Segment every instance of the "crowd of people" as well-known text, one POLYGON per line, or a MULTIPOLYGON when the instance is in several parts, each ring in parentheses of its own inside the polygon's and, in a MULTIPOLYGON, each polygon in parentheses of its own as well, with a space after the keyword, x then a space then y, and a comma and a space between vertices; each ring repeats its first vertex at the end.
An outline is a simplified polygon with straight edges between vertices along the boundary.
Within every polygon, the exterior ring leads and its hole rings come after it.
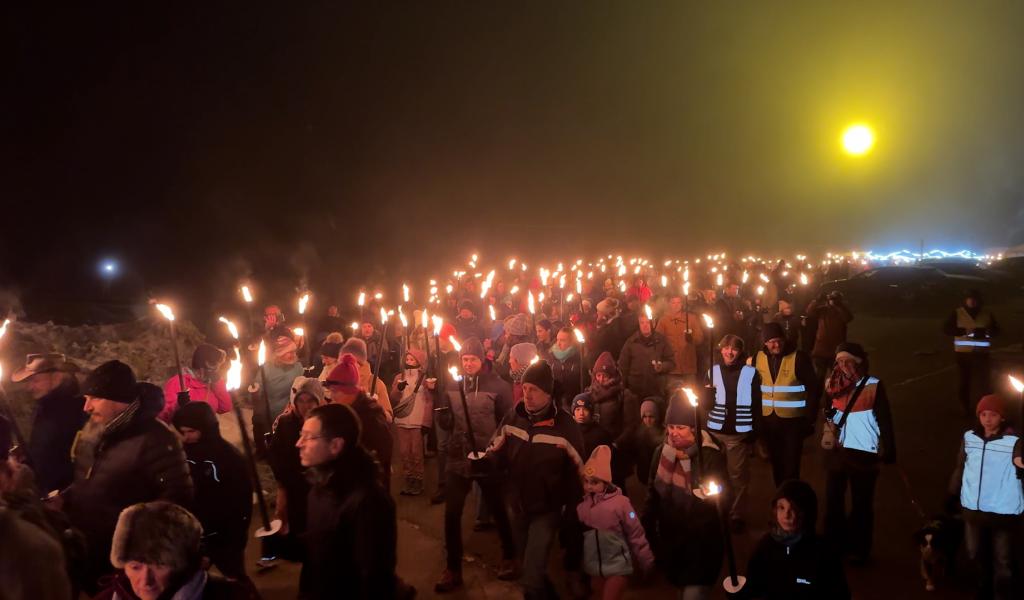
MULTIPOLYGON (((769 509, 770 527, 744 568, 745 585, 729 587, 730 596, 744 598, 849 598, 844 564, 864 565, 871 559, 876 483, 882 466, 896 461, 896 437, 885 385, 871 370, 867 351, 846 337, 853 314, 840 293, 813 294, 814 287, 787 282, 780 263, 757 288, 738 280, 656 293, 640 275, 625 290, 598 279, 571 304, 557 292, 536 310, 518 290, 538 282, 496 282, 481 292, 473 276, 461 277, 435 312, 436 326, 418 310, 405 328, 396 318, 382 328, 372 301, 350 328, 332 306, 320 327, 297 335, 278 306, 267 307, 263 328, 242 350, 264 343, 268 360, 251 370, 253 456, 248 458, 220 435, 218 416, 237 408, 223 381, 227 351, 205 342, 163 387, 138 381, 130 365, 112 360, 84 374, 62 354, 32 354, 11 378, 35 398, 31 437, 15 452, 9 434, 2 447, 0 528, 21 536, 38 533, 39 554, 59 557, 31 598, 65 598, 74 593, 123 600, 259 597, 244 557, 251 538, 254 486, 248 459, 267 463, 277 483, 271 517, 282 522, 277 534, 261 538, 261 567, 279 560, 302 562, 298 598, 411 598, 416 592, 397 572, 396 496, 443 505, 445 560, 433 591, 440 595, 463 588, 463 514, 469 499, 477 530, 494 530, 502 554, 496 577, 518 583, 525 599, 559 597, 551 570, 551 553, 561 554, 560 576, 573 597, 621 598, 632 580, 659 572, 686 600, 708 598, 722 579, 729 537, 765 514, 750 504, 748 490, 758 454, 767 460, 777 490, 769 509), (805 442, 818 431, 826 457, 823 532, 817 531, 818 493, 800 477, 805 442), (427 468, 436 469, 436 488, 428 489, 427 468), (646 493, 628 495, 632 477, 646 493)), ((1024 506, 1020 436, 1006 425, 1006 406, 986 388, 973 407, 974 390, 990 377, 986 354, 999 326, 973 292, 946 322, 961 373, 960 398, 978 421, 964 436, 950 490, 949 511, 963 511, 969 556, 981 566, 980 588, 992 598, 1014 598, 1013 547, 1024 506)))

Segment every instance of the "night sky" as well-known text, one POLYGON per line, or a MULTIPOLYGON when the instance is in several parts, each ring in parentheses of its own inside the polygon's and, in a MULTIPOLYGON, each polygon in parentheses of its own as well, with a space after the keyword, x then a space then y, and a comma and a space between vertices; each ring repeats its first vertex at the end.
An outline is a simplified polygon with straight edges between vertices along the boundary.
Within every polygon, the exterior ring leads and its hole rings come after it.
POLYGON ((292 290, 303 278, 329 296, 364 281, 431 276, 474 250, 495 257, 637 251, 657 257, 712 249, 802 251, 929 246, 982 249, 1023 242, 1024 76, 1024 3, 817 3, 683 2, 411 3, 400 5, 307 2, 191 8, 172 2, 163 10, 144 3, 81 3, 74 9, 7 8, 2 126, 3 228, 0 287, 23 298, 136 299, 147 293, 189 295, 214 303, 247 274, 275 289, 292 290), (872 154, 856 160, 841 154, 837 137, 855 120, 872 124, 879 142, 872 154), (96 271, 105 256, 120 260, 121 278, 106 284, 96 271))

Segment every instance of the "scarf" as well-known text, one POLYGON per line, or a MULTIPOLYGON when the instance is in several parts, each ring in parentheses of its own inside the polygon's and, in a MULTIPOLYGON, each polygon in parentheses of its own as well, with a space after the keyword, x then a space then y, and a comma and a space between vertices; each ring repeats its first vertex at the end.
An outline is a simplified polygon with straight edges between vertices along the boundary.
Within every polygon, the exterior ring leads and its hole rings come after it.
POLYGON ((514 383, 521 383, 522 378, 525 373, 525 371, 529 368, 530 364, 526 364, 515 370, 510 370, 510 375, 514 383))
POLYGON ((772 539, 784 546, 791 547, 800 541, 802 537, 802 531, 787 532, 776 524, 771 527, 770 534, 772 539))
POLYGON ((561 350, 556 346, 552 346, 550 350, 552 354, 559 362, 563 362, 574 355, 576 352, 576 348, 573 346, 571 346, 565 350, 561 350))
POLYGON ((590 390, 592 397, 592 401, 595 403, 603 402, 617 397, 622 389, 621 383, 616 381, 608 385, 601 385, 595 381, 590 385, 590 390))
POLYGON ((847 395, 852 392, 857 383, 864 377, 860 372, 858 368, 858 373, 852 376, 847 375, 842 369, 834 368, 826 383, 826 392, 829 398, 836 399, 847 395))
MULTIPOLYGON (((691 477, 692 463, 689 448, 680 459, 676 449, 667 440, 662 446, 655 477, 653 483, 654 487, 663 498, 668 499, 678 492, 687 495, 692 495, 691 486, 691 477)), ((698 447, 696 443, 691 449, 695 449, 698 447)))

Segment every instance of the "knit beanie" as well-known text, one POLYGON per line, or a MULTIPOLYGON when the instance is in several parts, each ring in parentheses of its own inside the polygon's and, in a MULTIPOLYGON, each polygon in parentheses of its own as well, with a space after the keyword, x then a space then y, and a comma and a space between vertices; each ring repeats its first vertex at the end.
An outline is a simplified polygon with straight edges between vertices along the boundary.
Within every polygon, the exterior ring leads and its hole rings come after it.
POLYGON ((203 529, 196 517, 179 505, 164 501, 134 504, 121 511, 113 536, 110 559, 113 566, 122 570, 129 561, 169 566, 173 574, 183 574, 199 566, 202 557, 200 546, 203 529))
POLYGON ((520 365, 529 365, 538 355, 537 348, 533 343, 523 342, 512 346, 510 350, 510 358, 515 358, 520 365))
POLYGON ((982 397, 979 401, 976 408, 976 415, 980 415, 981 412, 987 410, 995 412, 1005 418, 1006 414, 1005 405, 999 396, 994 394, 990 394, 982 397))
POLYGON ((360 363, 367 361, 367 347, 365 341, 356 337, 352 337, 345 341, 339 351, 339 357, 347 354, 352 356, 360 363))
POLYGON ((585 476, 594 478, 609 483, 612 481, 611 468, 611 450, 609 446, 605 445, 596 446, 584 466, 583 471, 585 476))
POLYGON ((853 359, 858 364, 864 363, 867 358, 867 354, 863 347, 859 344, 851 342, 845 342, 838 345, 836 349, 836 359, 843 358, 853 359))
POLYGON ((577 408, 582 408, 591 413, 593 412, 592 397, 587 391, 574 397, 572 404, 572 412, 574 415, 577 408))
POLYGON ((282 335, 275 339, 273 348, 274 356, 280 358, 291 352, 297 351, 297 346, 294 340, 288 337, 282 335))
POLYGON ((338 364, 332 370, 328 378, 324 383, 327 387, 340 391, 345 394, 354 394, 359 392, 359 372, 355 357, 351 354, 342 354, 338 364))
POLYGON ((592 371, 592 375, 595 376, 599 373, 603 373, 613 379, 617 379, 621 376, 617 365, 611 353, 606 351, 600 355, 596 361, 592 371))
POLYGON ((320 352, 321 356, 326 356, 332 358, 337 359, 343 344, 339 342, 325 342, 321 347, 320 352))
POLYGON ((290 391, 290 398, 289 402, 293 405, 297 396, 304 393, 314 397, 317 400, 318 404, 324 402, 325 394, 322 382, 318 379, 299 375, 294 379, 290 391))
POLYGON ((691 405, 686 397, 681 393, 677 393, 670 398, 669 405, 665 419, 665 425, 689 426, 693 426, 695 422, 695 408, 691 405))
POLYGON ((172 421, 175 428, 180 430, 183 426, 200 431, 203 436, 204 441, 209 435, 213 434, 219 437, 219 422, 210 405, 201 401, 192 401, 178 408, 173 414, 172 421))
POLYGON ((130 366, 118 360, 112 360, 98 366, 86 378, 82 390, 83 395, 106 399, 121 403, 132 403, 137 397, 136 378, 130 366))
POLYGON ((460 356, 475 356, 482 360, 485 355, 484 347, 478 338, 472 336, 463 342, 460 356))
POLYGON ((781 325, 775 321, 764 324, 762 331, 762 337, 765 342, 774 339, 785 339, 785 334, 781 325))
POLYGON ((223 350, 207 343, 201 343, 196 348, 193 353, 191 361, 191 367, 196 370, 201 369, 205 369, 211 371, 215 370, 221 366, 225 360, 226 354, 223 350))
POLYGON ((526 314, 522 313, 521 313, 507 317, 504 322, 504 330, 507 335, 512 336, 525 336, 529 334, 529 320, 526 314))
POLYGON ((553 395, 554 380, 550 365, 544 361, 539 361, 529 366, 524 374, 522 380, 523 384, 530 384, 534 385, 549 395, 553 395))
POLYGON ((414 348, 410 347, 407 351, 407 354, 412 356, 415 361, 420 368, 426 368, 427 364, 427 360, 426 353, 418 348, 414 348))

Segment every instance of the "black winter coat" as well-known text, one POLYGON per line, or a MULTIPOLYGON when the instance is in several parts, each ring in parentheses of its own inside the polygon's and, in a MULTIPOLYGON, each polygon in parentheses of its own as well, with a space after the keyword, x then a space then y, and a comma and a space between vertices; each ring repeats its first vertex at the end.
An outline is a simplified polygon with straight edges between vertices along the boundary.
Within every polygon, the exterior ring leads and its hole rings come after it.
POLYGON ((519 403, 503 419, 488 449, 488 455, 497 462, 499 470, 508 473, 509 492, 508 497, 515 511, 529 516, 561 511, 566 507, 575 507, 582 498, 582 486, 579 473, 582 466, 583 440, 579 427, 571 417, 551 404, 542 416, 532 418, 527 414, 524 403, 519 403))
POLYGON ((664 395, 666 374, 674 369, 674 353, 667 339, 663 334, 656 332, 645 338, 638 331, 625 342, 618 359, 618 367, 625 380, 626 388, 639 399, 664 395), (652 361, 660 361, 664 364, 659 372, 655 370, 652 361))
POLYGON ((379 474, 382 485, 387 489, 390 482, 390 471, 393 449, 393 439, 383 410, 379 404, 361 391, 350 406, 356 413, 360 420, 362 427, 360 438, 360 445, 365 448, 380 465, 379 474))
POLYGON ((581 359, 578 351, 574 351, 572 355, 560 362, 549 350, 540 353, 541 359, 548 363, 552 370, 553 378, 560 384, 556 389, 557 396, 554 401, 558 407, 568 411, 571 407, 572 401, 581 391, 581 380, 580 375, 581 359))
POLYGON ((308 524, 305 534, 306 555, 299 581, 299 598, 303 600, 374 599, 394 598, 396 593, 397 532, 394 502, 377 480, 378 467, 369 454, 359 447, 345 448, 342 455, 333 462, 308 470, 312 484, 308 499, 308 524))
POLYGON ((246 546, 253 507, 253 489, 249 474, 249 467, 244 457, 236 448, 222 438, 218 429, 210 432, 204 431, 199 442, 184 446, 196 495, 191 510, 203 526, 203 537, 207 544, 242 549, 246 546))
POLYGON ((111 542, 118 517, 123 509, 136 503, 164 500, 192 508, 193 487, 180 438, 165 424, 156 418, 163 405, 163 393, 153 385, 155 391, 132 403, 129 408, 106 426, 92 454, 90 467, 82 477, 76 479, 63 493, 64 509, 74 526, 84 533, 89 550, 91 575, 113 570, 109 560, 111 542))
POLYGON ((310 487, 305 474, 306 469, 302 466, 296 444, 300 436, 303 421, 295 411, 279 416, 275 423, 273 433, 268 449, 268 460, 275 479, 285 491, 287 498, 287 511, 289 531, 299 534, 305 531, 307 519, 307 498, 310 487))
POLYGON ((830 600, 847 600, 851 597, 841 560, 829 547, 824 539, 812 533, 807 533, 798 542, 788 547, 777 541, 766 533, 758 543, 749 562, 747 572, 747 583, 740 598, 776 600, 813 600, 826 598, 830 600))
POLYGON ((44 495, 52 490, 65 488, 73 481, 73 463, 71 457, 71 450, 76 435, 85 423, 87 417, 83 411, 84 399, 80 394, 78 382, 73 377, 38 400, 33 410, 31 439, 27 443, 27 451, 39 490, 44 495))
POLYGON ((597 446, 602 445, 612 446, 615 440, 609 432, 598 424, 591 421, 583 424, 578 424, 583 438, 583 453, 581 457, 585 462, 597 446))

